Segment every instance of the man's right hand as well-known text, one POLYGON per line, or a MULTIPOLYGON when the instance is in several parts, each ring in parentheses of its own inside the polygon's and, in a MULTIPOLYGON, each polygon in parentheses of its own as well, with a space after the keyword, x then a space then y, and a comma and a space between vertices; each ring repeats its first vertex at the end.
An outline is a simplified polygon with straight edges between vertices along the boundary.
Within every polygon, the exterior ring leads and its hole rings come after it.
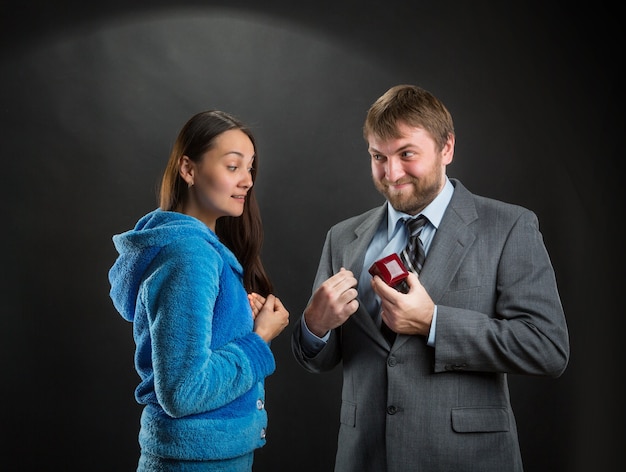
POLYGON ((321 338, 329 331, 343 324, 358 309, 359 303, 357 299, 358 293, 356 289, 357 284, 357 280, 351 271, 342 267, 339 272, 328 279, 315 291, 309 304, 304 311, 304 317, 307 327, 312 333, 321 338))

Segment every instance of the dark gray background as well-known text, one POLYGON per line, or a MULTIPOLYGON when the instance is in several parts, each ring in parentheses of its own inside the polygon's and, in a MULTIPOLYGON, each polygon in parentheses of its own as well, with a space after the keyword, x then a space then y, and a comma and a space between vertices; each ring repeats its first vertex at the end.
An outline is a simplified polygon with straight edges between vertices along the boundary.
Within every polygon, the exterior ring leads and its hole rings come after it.
MULTIPOLYGON (((455 119, 457 142, 455 161, 447 170, 474 192, 526 206, 536 211, 555 267, 570 330, 572 353, 569 368, 560 379, 510 377, 525 463, 529 472, 607 470, 622 454, 621 348, 623 307, 616 303, 625 279, 617 264, 624 259, 613 217, 625 213, 618 197, 622 169, 622 92, 617 73, 623 65, 622 16, 599 1, 580 11, 560 2, 436 1, 167 1, 47 2, 3 0, 0 9, 0 105, 3 217, 1 352, 2 457, 18 470, 131 471, 136 466, 139 408, 134 402, 135 375, 131 326, 118 316, 109 300, 107 272, 115 257, 111 236, 130 228, 138 218, 156 206, 156 188, 176 134, 184 122, 197 111, 219 107, 248 121, 257 135, 261 168, 257 185, 266 230, 265 263, 295 322, 308 299, 325 232, 331 224, 383 202, 373 187, 361 127, 368 106, 390 86, 413 82, 430 90, 447 104, 455 119)), ((296 365, 289 348, 290 327, 273 345, 279 367, 267 381, 268 443, 256 456, 255 471, 330 472, 334 457, 341 380, 339 371, 314 377, 296 365)))

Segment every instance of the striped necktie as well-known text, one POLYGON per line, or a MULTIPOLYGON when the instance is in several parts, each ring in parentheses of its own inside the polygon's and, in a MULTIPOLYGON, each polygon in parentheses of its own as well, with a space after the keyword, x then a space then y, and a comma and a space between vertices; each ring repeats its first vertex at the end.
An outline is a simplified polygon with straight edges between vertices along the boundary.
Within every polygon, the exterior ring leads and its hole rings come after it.
POLYGON ((408 242, 401 254, 401 258, 408 270, 417 274, 421 273, 425 258, 424 248, 421 240, 419 237, 422 230, 427 220, 424 215, 421 215, 416 218, 406 219, 405 222, 408 234, 408 242))
MULTIPOLYGON (((406 246, 401 253, 400 256, 407 270, 419 274, 423 266, 425 258, 425 253, 423 245, 419 237, 422 230, 427 220, 424 215, 420 215, 416 218, 405 219, 403 223, 407 226, 408 241, 406 246)), ((383 321, 381 324, 381 331, 391 346, 395 340, 396 334, 383 321)), ((409 290, 406 286, 402 291, 409 290)))

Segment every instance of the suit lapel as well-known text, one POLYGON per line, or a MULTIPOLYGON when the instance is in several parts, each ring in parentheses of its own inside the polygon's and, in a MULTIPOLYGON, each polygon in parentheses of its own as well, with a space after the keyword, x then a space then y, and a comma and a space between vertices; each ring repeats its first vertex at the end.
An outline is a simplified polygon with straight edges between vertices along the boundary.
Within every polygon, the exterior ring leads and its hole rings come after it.
POLYGON ((386 203, 374 211, 373 213, 354 229, 354 239, 345 246, 343 261, 344 267, 350 267, 358 281, 363 269, 363 261, 369 244, 374 236, 381 220, 387 216, 386 203))
MULTIPOLYGON (((458 181, 451 179, 455 187, 455 191, 432 242, 422 270, 419 277, 420 281, 436 305, 446 291, 451 281, 454 277, 476 238, 474 231, 468 225, 478 218, 474 203, 472 194, 458 181)), ((400 335, 394 344, 394 348, 405 342, 408 336, 400 335)))
MULTIPOLYGON (((363 270, 368 270, 363 268, 364 257, 368 246, 375 234, 383 218, 387 217, 386 203, 375 210, 360 224, 354 229, 354 240, 349 243, 345 246, 343 262, 345 267, 350 267, 353 272, 358 281, 363 270)), ((356 323, 377 342, 388 349, 388 345, 383 335, 376 325, 371 314, 360 303, 359 310, 350 318, 356 323)))
POLYGON ((466 255, 476 237, 474 231, 468 225, 478 218, 472 196, 459 182, 455 182, 455 192, 432 242, 427 258, 420 276, 420 280, 435 303, 443 295, 466 255))

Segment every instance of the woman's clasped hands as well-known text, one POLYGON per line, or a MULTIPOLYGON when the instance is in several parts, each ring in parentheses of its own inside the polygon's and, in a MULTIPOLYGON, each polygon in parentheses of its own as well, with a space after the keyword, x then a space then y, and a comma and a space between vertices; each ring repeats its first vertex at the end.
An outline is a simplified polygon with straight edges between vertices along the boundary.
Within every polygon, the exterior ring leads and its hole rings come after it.
POLYGON ((287 326, 289 322, 289 313, 282 303, 279 298, 271 294, 266 297, 254 292, 248 295, 254 321, 254 331, 268 343, 282 332, 287 326))

